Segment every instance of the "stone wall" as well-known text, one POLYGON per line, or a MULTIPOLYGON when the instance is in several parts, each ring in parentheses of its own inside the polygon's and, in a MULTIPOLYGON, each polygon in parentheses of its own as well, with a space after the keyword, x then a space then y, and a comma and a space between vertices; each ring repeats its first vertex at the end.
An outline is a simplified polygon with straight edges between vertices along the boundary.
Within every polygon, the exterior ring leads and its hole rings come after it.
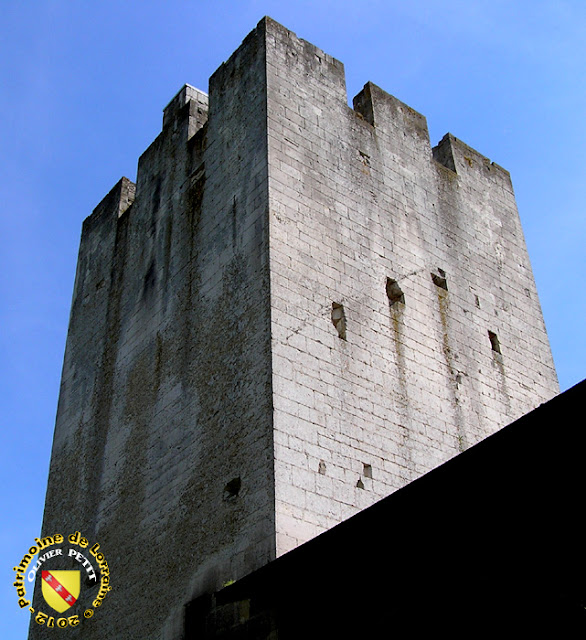
MULTIPOLYGON (((508 173, 449 135, 432 152, 424 117, 369 82, 349 108, 342 64, 266 17, 210 79, 209 96, 186 85, 164 110, 163 131, 139 159, 136 186, 123 178, 84 223, 70 320, 42 534, 79 532, 100 544, 110 563, 113 588, 102 610, 70 633, 83 639, 182 638, 184 604, 247 574, 425 473, 554 395, 557 382, 508 173)), ((31 639, 52 634, 33 623, 31 639)))
POLYGON ((278 554, 291 549, 454 456, 556 394, 559 389, 508 172, 448 134, 432 151, 425 117, 369 82, 354 100, 354 110, 348 107, 342 64, 279 25, 269 21, 267 45, 272 330, 277 528, 278 554))

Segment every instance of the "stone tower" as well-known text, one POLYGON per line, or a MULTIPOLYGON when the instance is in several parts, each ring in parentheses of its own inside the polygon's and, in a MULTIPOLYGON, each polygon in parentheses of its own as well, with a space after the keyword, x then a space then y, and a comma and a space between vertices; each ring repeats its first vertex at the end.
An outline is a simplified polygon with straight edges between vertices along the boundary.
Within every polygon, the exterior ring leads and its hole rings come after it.
MULTIPOLYGON (((556 376, 508 172, 449 134, 431 149, 425 117, 369 82, 348 107, 343 64, 266 17, 209 80, 209 96, 186 84, 165 109, 162 132, 139 159, 136 185, 123 178, 84 222, 63 371, 42 533, 78 531, 100 543, 110 562, 113 589, 100 613, 69 633, 85 639, 182 638, 182 607, 192 598, 246 574, 331 527, 466 449, 559 392, 556 376)), ((32 623, 33 639, 52 632, 32 623)))

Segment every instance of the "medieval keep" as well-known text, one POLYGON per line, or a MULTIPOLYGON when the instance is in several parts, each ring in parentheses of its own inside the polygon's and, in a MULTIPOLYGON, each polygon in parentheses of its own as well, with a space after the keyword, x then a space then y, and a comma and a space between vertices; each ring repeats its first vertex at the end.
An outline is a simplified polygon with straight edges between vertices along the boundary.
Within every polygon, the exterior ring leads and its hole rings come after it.
MULTIPOLYGON (((245 576, 415 480, 558 394, 558 383, 508 172, 449 133, 432 149, 424 116, 369 82, 348 107, 343 64, 266 17, 209 79, 209 95, 186 84, 164 110, 162 131, 139 159, 136 184, 123 177, 83 224, 49 476, 42 535, 77 531, 100 544, 111 566, 112 590, 100 611, 68 634, 90 640, 139 638, 181 640, 185 603, 245 576)), ((31 623, 31 638, 46 638, 56 631, 31 623)))

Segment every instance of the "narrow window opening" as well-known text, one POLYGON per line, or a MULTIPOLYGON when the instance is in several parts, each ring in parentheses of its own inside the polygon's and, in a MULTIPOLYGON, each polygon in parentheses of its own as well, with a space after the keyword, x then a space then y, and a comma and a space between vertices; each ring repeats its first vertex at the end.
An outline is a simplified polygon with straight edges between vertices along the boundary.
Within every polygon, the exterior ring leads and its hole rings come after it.
POLYGON ((332 305, 331 319, 333 324, 337 331, 340 338, 346 341, 346 319, 343 305, 333 302, 332 305))
POLYGON ((491 345, 492 350, 497 353, 501 355, 501 349, 499 340, 497 334, 489 330, 488 333, 489 338, 491 345))
POLYGON ((432 280, 437 287, 442 289, 448 291, 447 283, 446 274, 442 269, 438 268, 437 273, 431 273, 432 280))
POLYGON ((363 466, 363 474, 365 478, 372 478, 372 465, 364 463, 363 466))
POLYGON ((399 285, 398 282, 390 278, 387 278, 386 285, 386 291, 389 302, 391 306, 398 302, 405 304, 405 298, 404 294, 399 285))
POLYGON ((363 489, 365 488, 361 478, 359 478, 357 482, 356 487, 359 489, 363 489))
POLYGON ((320 460, 318 467, 318 473, 322 475, 325 475, 326 473, 326 463, 322 460, 320 460))

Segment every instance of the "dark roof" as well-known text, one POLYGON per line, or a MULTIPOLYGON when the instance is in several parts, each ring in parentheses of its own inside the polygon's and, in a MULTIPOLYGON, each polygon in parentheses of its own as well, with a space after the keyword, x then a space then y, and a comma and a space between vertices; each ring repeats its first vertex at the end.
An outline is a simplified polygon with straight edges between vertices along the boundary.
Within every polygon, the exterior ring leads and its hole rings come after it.
POLYGON ((187 609, 187 628, 202 630, 205 617, 209 637, 213 637, 211 619, 227 607, 246 600, 249 612, 231 630, 224 624, 222 637, 265 638, 267 625, 278 628, 278 638, 303 638, 368 637, 371 632, 383 637, 414 638, 444 630, 452 637, 474 637, 485 632, 502 637, 532 633, 553 633, 558 638, 586 637, 585 536, 584 514, 586 430, 582 411, 586 395, 585 380, 443 465, 344 522, 211 597, 192 603, 187 609), (265 631, 251 631, 254 622, 265 631))

